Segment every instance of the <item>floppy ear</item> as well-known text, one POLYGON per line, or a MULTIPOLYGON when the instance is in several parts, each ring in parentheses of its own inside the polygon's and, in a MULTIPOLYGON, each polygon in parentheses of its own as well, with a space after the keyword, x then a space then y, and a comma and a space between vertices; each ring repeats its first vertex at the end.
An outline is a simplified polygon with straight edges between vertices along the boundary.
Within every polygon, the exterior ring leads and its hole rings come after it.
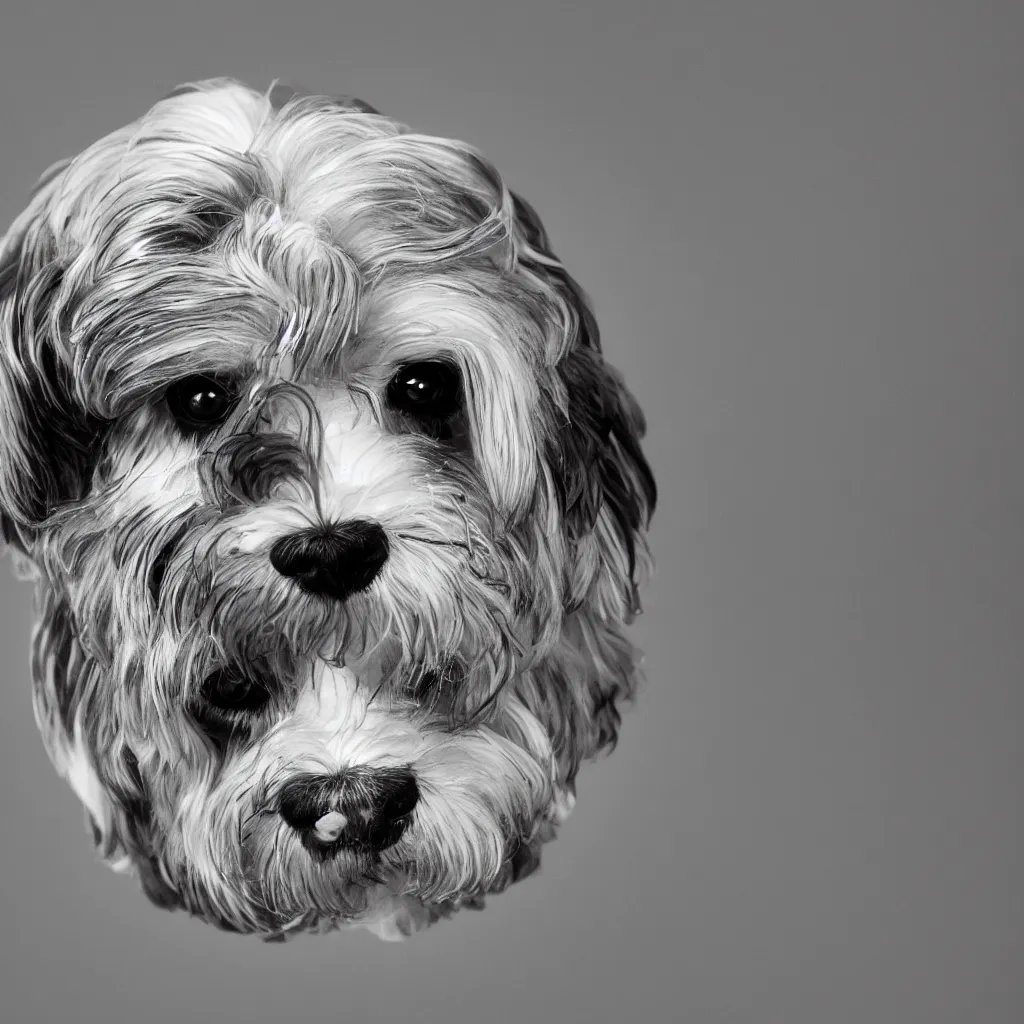
POLYGON ((58 165, 41 181, 27 210, 20 216, 0 243, 0 525, 5 540, 24 552, 30 547, 33 531, 60 503, 81 496, 88 481, 90 457, 102 424, 76 405, 69 363, 61 346, 63 265, 48 217, 63 165, 58 165))
POLYGON ((658 497, 655 482, 640 444, 647 428, 643 413, 618 372, 603 360, 598 327, 587 296, 554 256, 539 216, 521 197, 512 196, 518 225, 537 259, 527 250, 523 257, 533 271, 546 278, 572 314, 574 333, 556 370, 564 390, 565 406, 555 429, 548 439, 546 456, 570 542, 574 550, 577 572, 568 604, 579 608, 590 597, 601 616, 628 622, 637 611, 637 588, 648 561, 645 534, 658 497))
POLYGON ((565 789, 570 793, 580 761, 616 745, 621 717, 617 704, 634 696, 639 659, 624 630, 639 611, 638 589, 651 561, 645 535, 657 501, 656 484, 640 444, 647 427, 642 412, 618 372, 603 361, 597 324, 586 296, 553 254, 542 224, 534 210, 518 196, 512 196, 517 225, 526 242, 520 261, 550 286, 569 315, 572 336, 563 340, 563 355, 555 368, 562 395, 549 411, 552 418, 543 454, 565 528, 570 560, 565 588, 565 618, 560 645, 541 667, 538 686, 524 689, 524 699, 548 722, 565 789))
POLYGON ((82 650, 65 597, 45 583, 39 592, 38 619, 32 637, 33 710, 40 733, 51 761, 82 803, 95 848, 102 860, 119 872, 134 868, 143 891, 152 902, 165 909, 177 909, 181 899, 162 877, 155 855, 151 806, 134 755, 116 721, 89 714, 89 702, 104 679, 103 669, 82 650), (102 759, 95 758, 95 751, 103 751, 102 759))

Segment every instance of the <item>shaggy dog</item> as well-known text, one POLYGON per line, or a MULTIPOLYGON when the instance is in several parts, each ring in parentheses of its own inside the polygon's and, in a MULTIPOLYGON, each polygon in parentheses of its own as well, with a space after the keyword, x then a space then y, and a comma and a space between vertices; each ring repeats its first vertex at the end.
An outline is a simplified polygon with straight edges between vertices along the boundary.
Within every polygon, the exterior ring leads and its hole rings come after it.
POLYGON ((640 448, 644 419, 620 377, 602 361, 597 326, 585 296, 554 255, 538 216, 469 145, 413 133, 359 101, 251 90, 227 79, 182 86, 143 117, 48 171, 0 246, 0 509, 4 536, 22 571, 36 581, 39 620, 32 651, 35 714, 51 759, 85 805, 101 856, 117 869, 135 872, 150 899, 230 930, 271 938, 359 923, 387 939, 408 934, 525 876, 572 807, 580 762, 615 744, 622 702, 635 692, 638 657, 625 636, 650 561, 645 536, 656 488, 640 448))

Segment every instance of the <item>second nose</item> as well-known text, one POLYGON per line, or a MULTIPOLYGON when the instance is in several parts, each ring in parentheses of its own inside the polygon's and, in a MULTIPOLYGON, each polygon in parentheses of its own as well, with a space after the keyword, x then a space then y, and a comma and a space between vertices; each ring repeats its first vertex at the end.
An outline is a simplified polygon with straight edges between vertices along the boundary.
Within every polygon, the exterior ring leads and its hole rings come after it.
POLYGON ((309 849, 318 851, 334 846, 379 851, 395 844, 408 826, 411 814, 419 799, 419 791, 414 774, 406 768, 361 768, 352 768, 335 776, 301 776, 289 782, 281 793, 279 811, 282 817, 301 837, 309 849))
POLYGON ((351 520, 325 528, 304 530, 278 539, 271 548, 270 561, 279 574, 293 579, 305 591, 342 601, 351 595, 369 587, 387 560, 390 551, 387 536, 380 524, 367 520, 351 520))

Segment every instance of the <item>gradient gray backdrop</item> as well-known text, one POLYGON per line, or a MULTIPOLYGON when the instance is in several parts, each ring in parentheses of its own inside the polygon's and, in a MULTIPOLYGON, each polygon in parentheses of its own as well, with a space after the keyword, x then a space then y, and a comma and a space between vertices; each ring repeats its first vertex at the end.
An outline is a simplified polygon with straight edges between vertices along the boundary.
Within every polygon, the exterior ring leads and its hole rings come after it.
POLYGON ((30 594, 4 571, 0 586, 3 683, 0 693, 0 1016, 5 1021, 171 1021, 678 1022, 765 1024, 1009 1024, 1024 1018, 1021 873, 1021 436, 1022 26, 1010 3, 885 0, 563 4, 541 0, 324 3, 32 3, 0 21, 0 221, 10 223, 43 167, 138 115, 179 81, 226 73, 265 87, 275 75, 317 91, 354 93, 421 130, 474 141, 540 210, 563 257, 595 299, 611 359, 624 368, 652 423, 648 448, 662 488, 654 541, 661 566, 635 637, 648 651, 649 684, 614 756, 582 775, 579 808, 535 879, 407 945, 387 946, 359 933, 274 947, 230 936, 151 907, 131 883, 94 864, 78 804, 50 768, 32 723, 26 666, 30 594))

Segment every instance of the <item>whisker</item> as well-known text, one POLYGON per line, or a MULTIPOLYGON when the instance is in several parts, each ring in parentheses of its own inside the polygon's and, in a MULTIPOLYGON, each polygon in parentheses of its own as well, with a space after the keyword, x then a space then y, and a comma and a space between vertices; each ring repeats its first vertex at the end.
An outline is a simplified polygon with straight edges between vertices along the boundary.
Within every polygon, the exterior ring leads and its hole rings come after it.
POLYGON ((472 552, 470 546, 464 542, 445 539, 430 538, 419 535, 404 533, 395 533, 394 535, 399 538, 436 546, 446 546, 462 548, 468 552, 472 552))
POLYGON ((386 680, 382 680, 370 695, 367 701, 367 708, 374 702, 386 685, 386 680))
POLYGON ((470 542, 429 538, 418 535, 405 533, 396 533, 395 537, 429 545, 458 548, 465 551, 469 557, 468 567, 470 571, 481 583, 506 595, 511 594, 511 586, 505 581, 489 575, 487 569, 479 565, 477 559, 478 552, 470 542))

